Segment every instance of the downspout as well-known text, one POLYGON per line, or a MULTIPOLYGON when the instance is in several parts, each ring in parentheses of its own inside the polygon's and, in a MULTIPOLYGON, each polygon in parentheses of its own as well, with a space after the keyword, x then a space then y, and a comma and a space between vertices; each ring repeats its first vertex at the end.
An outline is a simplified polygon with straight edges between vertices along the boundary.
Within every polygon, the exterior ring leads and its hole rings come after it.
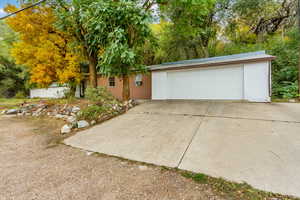
POLYGON ((272 86, 271 88, 272 84, 271 69, 272 71, 271 65, 271 61, 269 61, 268 64, 269 65, 268 70, 268 74, 269 82, 268 86, 269 92, 269 96, 271 99, 272 93, 272 86))

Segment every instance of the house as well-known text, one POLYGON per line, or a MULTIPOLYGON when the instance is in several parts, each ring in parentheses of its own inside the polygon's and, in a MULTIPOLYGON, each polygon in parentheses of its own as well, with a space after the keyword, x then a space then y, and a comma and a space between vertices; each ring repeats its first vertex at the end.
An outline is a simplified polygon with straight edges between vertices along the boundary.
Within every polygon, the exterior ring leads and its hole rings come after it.
MULTIPOLYGON (((257 102, 269 102, 271 94, 271 62, 275 57, 267 54, 263 51, 207 58, 165 63, 148 67, 150 73, 143 75, 139 74, 130 78, 131 99, 144 99, 163 100, 174 99, 205 100, 243 100, 257 102)), ((98 85, 106 86, 110 92, 118 98, 122 98, 122 80, 114 77, 98 77, 98 85)))
MULTIPOLYGON (((244 100, 254 102, 269 102, 271 94, 271 62, 275 57, 267 54, 263 51, 224 56, 164 63, 158 65, 148 66, 149 72, 146 74, 138 74, 130 77, 130 94, 132 99, 146 99, 159 100, 178 99, 201 100, 244 100)), ((122 99, 122 79, 115 77, 106 77, 99 75, 97 81, 99 86, 104 86, 116 97, 122 99)), ((58 98, 63 96, 64 92, 67 88, 54 85, 46 89, 37 89, 31 90, 31 97, 37 97, 58 98)), ((83 96, 84 89, 87 84, 83 82, 76 92, 76 96, 83 96)))

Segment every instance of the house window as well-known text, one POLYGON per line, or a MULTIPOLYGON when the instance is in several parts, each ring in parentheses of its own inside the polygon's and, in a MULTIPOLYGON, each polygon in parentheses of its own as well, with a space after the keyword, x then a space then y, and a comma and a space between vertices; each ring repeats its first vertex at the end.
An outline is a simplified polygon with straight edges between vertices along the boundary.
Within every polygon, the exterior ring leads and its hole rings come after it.
POLYGON ((115 77, 109 77, 108 82, 109 80, 109 87, 115 87, 115 77))
POLYGON ((137 76, 136 74, 135 81, 135 85, 138 86, 142 86, 142 82, 143 84, 142 80, 142 76, 143 75, 139 74, 137 76))

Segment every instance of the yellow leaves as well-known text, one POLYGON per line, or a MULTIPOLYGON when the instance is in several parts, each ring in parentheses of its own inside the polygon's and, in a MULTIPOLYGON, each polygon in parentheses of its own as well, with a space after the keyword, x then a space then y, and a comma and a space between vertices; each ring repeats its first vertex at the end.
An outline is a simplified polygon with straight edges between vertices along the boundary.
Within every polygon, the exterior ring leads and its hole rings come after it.
POLYGON ((78 63, 79 63, 79 59, 76 55, 69 53, 67 53, 65 58, 68 64, 68 65, 65 66, 63 70, 59 70, 58 73, 59 81, 62 83, 64 83, 68 81, 68 80, 72 80, 76 82, 79 82, 81 79, 82 78, 80 74, 80 67, 78 63), (74 76, 74 74, 78 74, 78 76, 74 76))
MULTIPOLYGON (((71 81, 78 83, 81 79, 80 67, 79 64, 80 60, 79 56, 75 55, 69 47, 68 43, 70 43, 71 39, 70 35, 61 32, 55 29, 53 25, 55 21, 55 17, 52 12, 51 8, 45 6, 43 7, 36 7, 32 9, 29 9, 19 13, 15 16, 10 18, 6 21, 9 26, 20 35, 20 41, 14 44, 11 53, 16 60, 16 64, 21 64, 29 68, 31 76, 31 82, 43 87, 55 82, 66 83, 71 81)), ((17 10, 17 8, 13 6, 7 6, 5 9, 10 12, 17 10)))
POLYGON ((8 4, 4 9, 5 12, 9 12, 8 13, 17 11, 17 9, 14 5, 8 4))
POLYGON ((252 28, 248 25, 242 20, 239 20, 237 19, 231 22, 234 26, 231 26, 231 29, 228 29, 228 34, 227 34, 231 40, 242 42, 253 43, 257 42, 256 41, 257 37, 253 32, 251 29, 252 28))
POLYGON ((150 27, 154 34, 157 35, 161 34, 163 31, 165 27, 166 26, 170 24, 171 23, 162 20, 159 24, 150 24, 150 27))
POLYGON ((104 54, 105 50, 104 48, 99 48, 98 55, 100 56, 104 54))

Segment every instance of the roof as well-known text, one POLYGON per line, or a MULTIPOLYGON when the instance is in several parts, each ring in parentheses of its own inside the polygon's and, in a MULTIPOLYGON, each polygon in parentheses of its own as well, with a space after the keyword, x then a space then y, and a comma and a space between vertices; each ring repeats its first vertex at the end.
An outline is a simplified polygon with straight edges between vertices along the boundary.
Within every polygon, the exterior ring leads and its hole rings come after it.
POLYGON ((199 67, 216 66, 220 65, 237 64, 246 63, 258 61, 270 61, 274 59, 275 59, 275 57, 267 54, 266 53, 265 51, 256 51, 258 52, 253 52, 237 54, 232 55, 215 57, 196 59, 179 61, 175 62, 161 63, 163 64, 148 66, 148 67, 151 71, 162 70, 171 70, 175 69, 194 68, 199 67))

